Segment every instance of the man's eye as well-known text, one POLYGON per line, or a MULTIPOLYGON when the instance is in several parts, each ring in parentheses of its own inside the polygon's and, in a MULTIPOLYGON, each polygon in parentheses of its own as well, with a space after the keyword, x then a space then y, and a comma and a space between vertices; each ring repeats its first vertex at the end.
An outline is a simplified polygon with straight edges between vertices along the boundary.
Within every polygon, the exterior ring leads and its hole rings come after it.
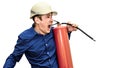
POLYGON ((52 18, 52 16, 47 16, 47 18, 52 18))
POLYGON ((47 18, 50 18, 50 16, 47 16, 47 18))

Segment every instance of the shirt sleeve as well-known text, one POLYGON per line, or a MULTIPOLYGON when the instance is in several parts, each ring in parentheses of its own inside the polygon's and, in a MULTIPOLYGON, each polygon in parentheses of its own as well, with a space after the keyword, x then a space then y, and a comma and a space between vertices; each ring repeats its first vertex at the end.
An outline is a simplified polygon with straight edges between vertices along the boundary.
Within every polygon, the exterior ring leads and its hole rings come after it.
POLYGON ((15 46, 14 50, 12 54, 9 54, 11 55, 7 57, 9 58, 7 58, 5 63, 3 67, 4 68, 14 68, 14 67, 17 61, 18 63, 21 58, 23 54, 27 48, 25 41, 26 40, 24 40, 19 37, 18 36, 17 44, 15 46))

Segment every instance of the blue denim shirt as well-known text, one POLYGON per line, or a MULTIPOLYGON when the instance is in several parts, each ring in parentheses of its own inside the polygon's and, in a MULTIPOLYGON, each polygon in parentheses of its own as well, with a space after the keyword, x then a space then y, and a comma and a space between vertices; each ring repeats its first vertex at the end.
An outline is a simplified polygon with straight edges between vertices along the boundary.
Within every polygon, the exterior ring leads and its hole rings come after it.
MULTIPOLYGON (((33 27, 30 28, 21 33, 18 37, 18 39, 13 52, 14 53, 10 54, 6 60, 5 64, 4 64, 3 68, 14 68, 14 67, 17 61, 18 62, 19 62, 23 54, 25 54, 26 57, 31 65, 31 68, 58 68, 58 65, 56 55, 56 51, 54 38, 53 33, 53 27, 50 32, 51 33, 49 33, 45 35, 43 35, 36 33, 33 27)), ((69 35, 70 37, 70 32, 69 35)))

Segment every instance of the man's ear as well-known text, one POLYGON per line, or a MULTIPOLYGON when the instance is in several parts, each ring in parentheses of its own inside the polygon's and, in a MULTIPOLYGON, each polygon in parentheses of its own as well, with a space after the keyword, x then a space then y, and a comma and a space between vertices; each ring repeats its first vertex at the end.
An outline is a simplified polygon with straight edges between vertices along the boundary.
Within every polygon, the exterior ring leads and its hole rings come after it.
POLYGON ((40 23, 38 22, 42 21, 37 17, 34 18, 34 19, 37 25, 38 24, 40 23))

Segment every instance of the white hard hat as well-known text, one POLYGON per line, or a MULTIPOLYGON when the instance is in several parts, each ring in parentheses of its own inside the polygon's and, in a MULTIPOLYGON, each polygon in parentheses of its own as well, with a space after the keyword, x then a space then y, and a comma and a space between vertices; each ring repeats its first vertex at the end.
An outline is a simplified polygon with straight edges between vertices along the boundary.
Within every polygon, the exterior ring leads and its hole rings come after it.
POLYGON ((52 12, 53 15, 57 15, 57 12, 52 10, 51 6, 49 4, 45 2, 40 2, 34 5, 33 6, 31 10, 30 18, 31 18, 36 15, 40 15, 47 14, 51 12, 52 12))

